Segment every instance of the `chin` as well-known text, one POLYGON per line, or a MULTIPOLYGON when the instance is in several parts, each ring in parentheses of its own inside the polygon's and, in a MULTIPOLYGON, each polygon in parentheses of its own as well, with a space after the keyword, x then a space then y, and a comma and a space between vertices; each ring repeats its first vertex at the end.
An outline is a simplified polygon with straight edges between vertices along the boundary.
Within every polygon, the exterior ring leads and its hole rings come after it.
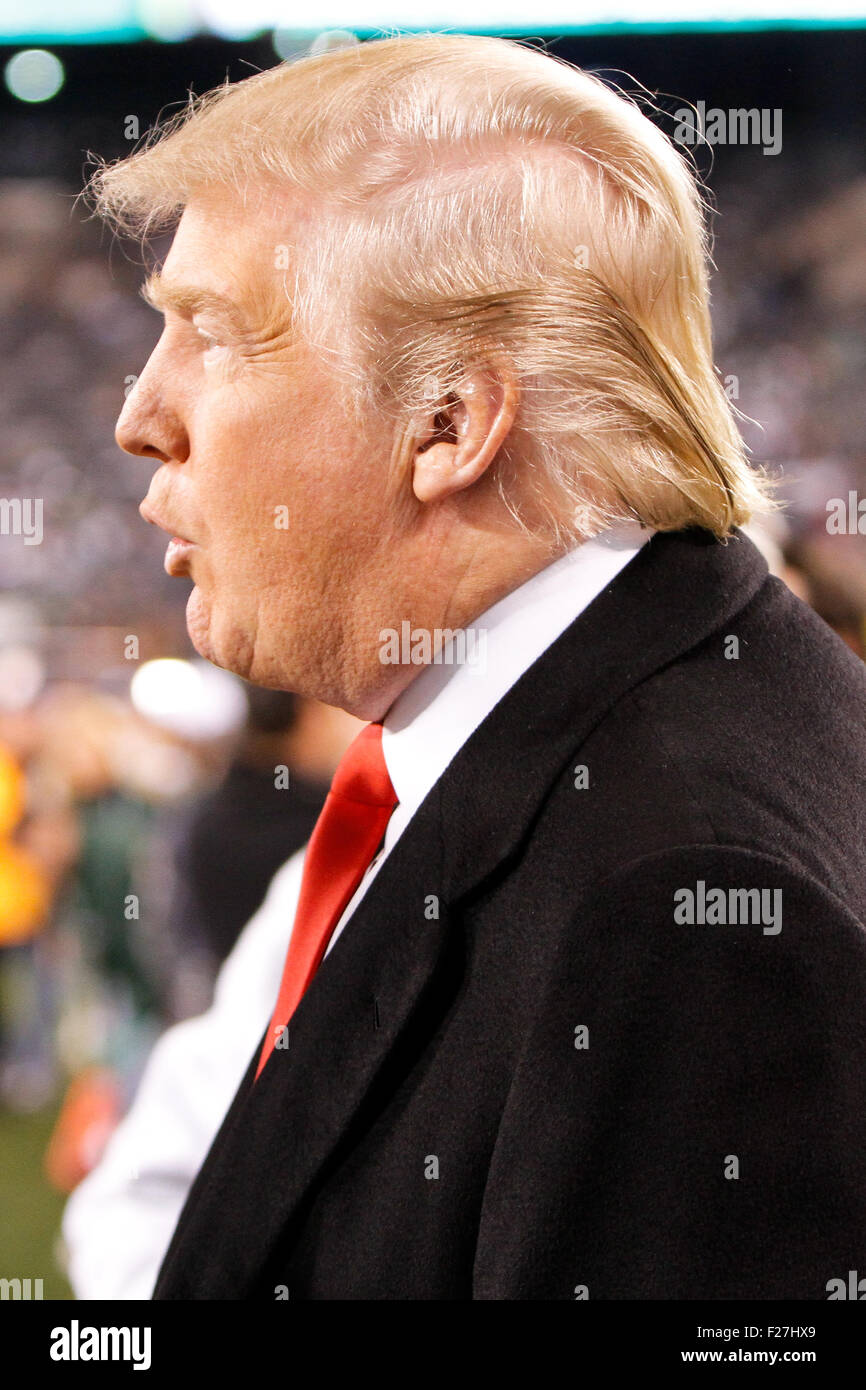
POLYGON ((186 609, 186 623, 189 639, 199 656, 216 666, 250 680, 247 661, 242 655, 249 652, 249 645, 242 642, 228 643, 219 640, 214 634, 215 623, 213 609, 196 585, 189 596, 186 609))
POLYGON ((198 587, 194 586, 188 598, 186 609, 186 623, 188 635, 193 646, 199 655, 218 664, 215 660, 210 639, 211 616, 198 587))
POLYGON ((250 625, 241 621, 231 622, 225 613, 203 595, 196 585, 189 596, 186 611, 186 625, 189 638, 198 655, 220 668, 230 672, 256 685, 272 689, 297 691, 297 686, 290 683, 289 675, 274 667, 274 663, 266 663, 263 670, 261 661, 256 665, 256 642, 250 625))

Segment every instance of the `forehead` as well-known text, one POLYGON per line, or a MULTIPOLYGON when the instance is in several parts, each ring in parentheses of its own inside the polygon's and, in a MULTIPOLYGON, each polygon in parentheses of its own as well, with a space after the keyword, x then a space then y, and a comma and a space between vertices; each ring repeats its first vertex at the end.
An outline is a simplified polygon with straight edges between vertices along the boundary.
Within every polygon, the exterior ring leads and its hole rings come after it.
POLYGON ((297 221, 288 196, 278 199, 241 199, 227 190, 196 195, 185 207, 165 263, 164 274, 172 278, 194 272, 219 282, 223 278, 236 282, 270 276, 278 261, 284 266, 297 237, 297 221), (285 256, 277 257, 277 248, 285 247, 285 256))
POLYGON ((285 295, 287 269, 291 266, 302 213, 293 206, 293 194, 282 191, 277 197, 261 189, 257 196, 240 196, 227 188, 199 193, 185 207, 157 282, 165 300, 189 298, 188 291, 201 292, 202 297, 220 296, 246 307, 263 309, 285 295))

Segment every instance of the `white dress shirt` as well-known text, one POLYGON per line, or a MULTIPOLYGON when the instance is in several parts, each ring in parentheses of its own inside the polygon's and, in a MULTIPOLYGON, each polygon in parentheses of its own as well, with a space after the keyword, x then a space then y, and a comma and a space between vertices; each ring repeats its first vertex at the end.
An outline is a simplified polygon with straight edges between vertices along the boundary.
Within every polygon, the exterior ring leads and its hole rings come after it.
MULTIPOLYGON (((240 1083, 275 1004, 302 877, 304 850, 300 850, 276 873, 262 905, 244 929, 218 976, 213 1005, 205 1014, 170 1028, 154 1047, 132 1107, 115 1132, 99 1164, 70 1197, 63 1222, 70 1280, 79 1299, 148 1299, 188 1191, 240 1083)), ((465 742, 517 680, 633 558, 652 533, 630 526, 589 541, 552 563, 489 609, 470 626, 477 638, 464 663, 427 665, 392 705, 383 722, 383 755, 399 802, 389 821, 383 844, 341 917, 327 949, 331 949, 417 809, 465 742)))
POLYGON ((340 919, 327 946, 330 951, 384 861, 424 799, 469 737, 518 679, 612 581, 652 534, 636 525, 611 530, 563 555, 491 607, 471 625, 477 641, 465 648, 471 659, 462 664, 431 664, 422 671, 393 704, 383 720, 382 750, 398 803, 388 823, 384 843, 340 919))

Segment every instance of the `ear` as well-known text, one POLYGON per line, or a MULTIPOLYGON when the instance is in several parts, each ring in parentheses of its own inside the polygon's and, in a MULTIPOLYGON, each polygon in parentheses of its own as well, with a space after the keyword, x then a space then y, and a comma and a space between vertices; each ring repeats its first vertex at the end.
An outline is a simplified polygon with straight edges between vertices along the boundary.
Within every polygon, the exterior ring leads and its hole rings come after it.
POLYGON ((469 373, 450 394, 446 405, 430 415, 423 423, 420 437, 412 457, 413 492, 419 501, 427 503, 441 500, 475 483, 493 462, 515 420, 519 398, 519 389, 513 375, 503 366, 487 364, 469 373))

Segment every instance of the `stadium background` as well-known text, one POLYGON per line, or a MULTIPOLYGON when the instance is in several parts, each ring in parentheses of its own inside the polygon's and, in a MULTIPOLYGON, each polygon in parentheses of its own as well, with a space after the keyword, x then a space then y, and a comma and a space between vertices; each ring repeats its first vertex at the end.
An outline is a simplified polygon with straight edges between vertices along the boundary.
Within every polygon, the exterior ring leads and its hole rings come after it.
MULTIPOLYGON (((190 934, 161 868, 174 853, 188 809, 217 785, 236 752, 246 714, 225 684, 210 685, 198 666, 155 666, 131 693, 131 670, 165 658, 192 658, 184 623, 186 591, 162 573, 163 539, 137 515, 150 470, 115 447, 112 430, 125 393, 157 339, 160 322, 136 295, 142 274, 140 250, 111 240, 78 203, 89 151, 113 159, 187 95, 248 74, 337 39, 286 28, 246 38, 199 34, 174 42, 75 33, 75 2, 63 6, 65 34, 14 33, 15 16, 0 9, 0 68, 28 49, 45 49, 62 63, 62 85, 50 99, 22 100, 9 76, 0 94, 0 495, 44 499, 42 542, 25 546, 20 535, 0 533, 0 919, 0 1061, 0 1276, 43 1278, 45 1297, 68 1297, 57 1234, 64 1193, 93 1159, 129 1097, 153 1039, 166 1023, 205 1005, 218 959, 190 934), (23 908, 1 877, 15 882, 18 849, 34 858, 43 876, 23 908), (104 902, 120 902, 131 889, 147 906, 140 919, 105 922, 104 902), (213 717, 195 724, 204 702, 213 717)), ((785 512, 766 544, 781 572, 860 653, 866 649, 866 536, 828 530, 828 508, 833 498, 866 497, 866 171, 862 87, 866 32, 856 17, 716 23, 698 8, 653 27, 662 11, 641 5, 641 27, 605 26, 584 7, 585 30, 548 31, 506 23, 489 3, 471 27, 532 37, 563 58, 650 90, 669 134, 683 105, 781 110, 783 141, 778 155, 751 143, 700 148, 695 156, 716 206, 713 300, 717 366, 740 412, 754 459, 778 472, 785 512)), ((349 6, 356 34, 374 29, 377 15, 360 0, 349 6)), ((394 24, 436 28, 435 14, 417 24, 408 9, 394 24)))

